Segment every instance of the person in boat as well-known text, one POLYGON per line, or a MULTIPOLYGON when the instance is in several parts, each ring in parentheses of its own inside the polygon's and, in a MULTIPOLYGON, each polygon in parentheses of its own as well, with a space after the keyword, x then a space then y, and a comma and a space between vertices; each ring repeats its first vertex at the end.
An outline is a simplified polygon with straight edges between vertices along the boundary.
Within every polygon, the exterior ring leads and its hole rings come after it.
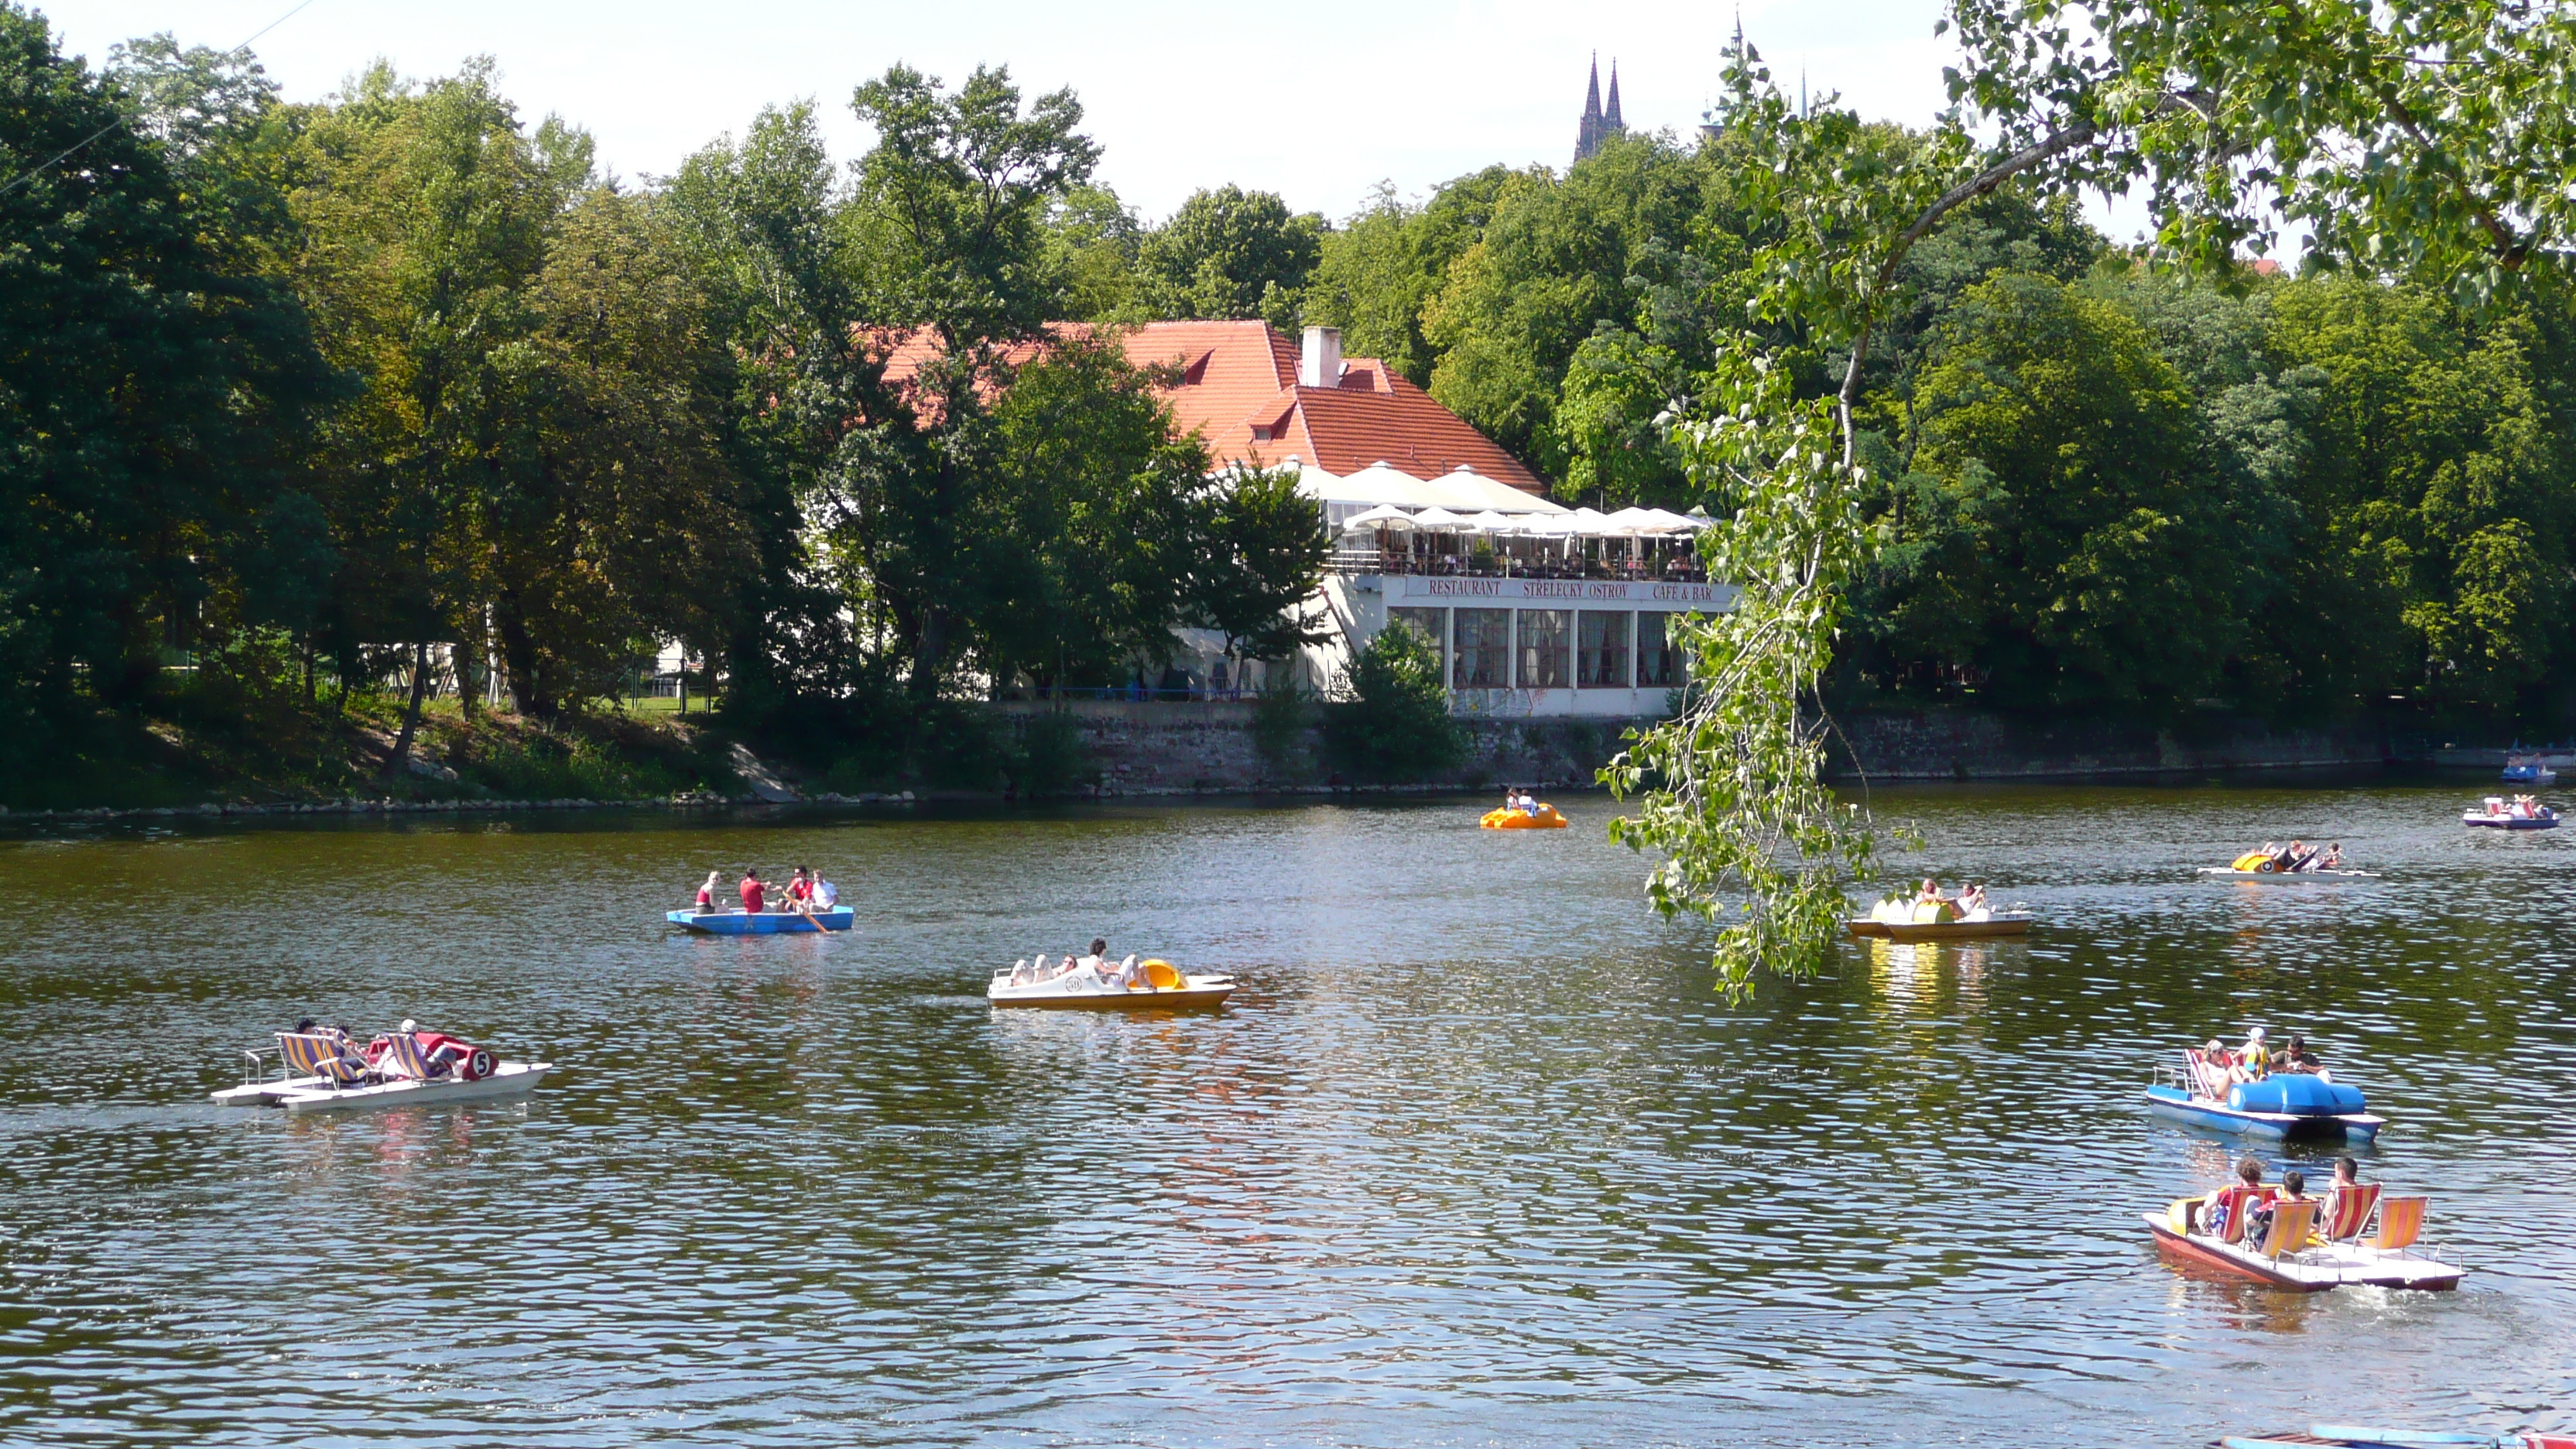
POLYGON ((1923 878, 1911 906, 1910 919, 1916 923, 1940 923, 1955 919, 1955 911, 1952 902, 1941 895, 1937 878, 1923 878))
POLYGON ((443 1033, 421 1029, 413 1018, 404 1018, 397 1031, 413 1036, 423 1062, 430 1068, 430 1080, 442 1079, 455 1075, 457 1067, 471 1057, 474 1049, 470 1044, 443 1033))
POLYGON ((2270 1060, 2265 1044, 2265 1029, 2259 1025, 2249 1029, 2246 1040, 2229 1071, 2230 1083, 2244 1083, 2258 1081, 2268 1075, 2270 1060))
MULTIPOLYGON (((2249 1250, 2260 1252, 2268 1250, 2266 1242, 2279 1204, 2304 1201, 2304 1174, 2296 1168, 2284 1172, 2280 1189, 2266 1199, 2252 1204, 2248 1209, 2247 1230, 2244 1240, 2249 1250)), ((2291 1244, 2292 1249, 2305 1244, 2291 1244)))
POLYGON ((1967 882, 1955 902, 1955 908, 1960 920, 1973 922, 1990 920, 1991 908, 1986 893, 1981 884, 1967 882))
POLYGON ((746 868, 738 889, 743 911, 755 915, 763 913, 766 905, 766 889, 756 869, 746 868))
POLYGON ((709 915, 716 912, 716 893, 720 889, 721 871, 711 870, 708 876, 696 892, 693 904, 694 914, 709 915))
POLYGON ((2342 871, 2344 866, 2339 843, 2330 843, 2322 855, 2317 868, 2322 871, 2342 871))
POLYGON ((794 869, 784 892, 783 909, 797 910, 810 903, 812 890, 810 877, 806 869, 800 866, 794 869))
POLYGON ((2239 1196, 2248 1198, 2262 1190, 2262 1168, 2260 1163, 2249 1157, 2241 1159, 2237 1166, 2238 1184, 2211 1193, 2204 1198, 2200 1219, 2205 1232, 2222 1239, 2226 1236, 2231 1201, 2239 1196))
POLYGON ((825 879, 816 871, 812 877, 813 885, 812 900, 817 909, 827 911, 834 909, 837 905, 838 893, 837 886, 825 879))
POLYGON ((2334 1162, 2332 1179, 2323 1197, 2318 1217, 2321 1225, 2333 1222, 2337 1202, 2341 1195, 2360 1187, 2357 1162, 2351 1155, 2337 1155, 2334 1162))
POLYGON ((2322 1062, 2307 1046, 2302 1035, 2294 1033, 2283 1050, 2272 1064, 2271 1070, 2278 1073, 2319 1074, 2322 1069, 2322 1062))

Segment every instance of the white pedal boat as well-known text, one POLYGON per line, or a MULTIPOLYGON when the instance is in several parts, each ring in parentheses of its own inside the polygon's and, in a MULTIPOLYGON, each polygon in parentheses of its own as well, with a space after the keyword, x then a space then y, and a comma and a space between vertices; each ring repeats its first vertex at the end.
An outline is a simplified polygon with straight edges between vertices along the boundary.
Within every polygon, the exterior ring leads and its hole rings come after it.
MULTIPOLYGON (((363 1079, 351 1080, 362 1065, 345 1045, 335 1054, 330 1038, 280 1033, 281 1052, 244 1050, 245 1079, 241 1085, 209 1093, 217 1106, 278 1106, 292 1114, 483 1099, 525 1095, 537 1086, 553 1064, 495 1061, 483 1076, 469 1078, 456 1072, 430 1077, 417 1050, 389 1053, 384 1075, 368 1072, 363 1079), (289 1061, 342 1072, 341 1077, 314 1074, 292 1075, 289 1061), (279 1077, 262 1080, 259 1075, 268 1056, 280 1057, 279 1077), (326 1059, 345 1054, 344 1063, 326 1059)), ((397 1039, 406 1047, 413 1045, 407 1034, 397 1039)), ((475 1055, 488 1061, 489 1054, 477 1051, 475 1055)))
MULTIPOLYGON (((2332 1228, 2316 1223, 2314 1216, 2321 1206, 2315 1198, 2301 1202, 2300 1246, 2275 1253, 2211 1233, 2198 1221, 2199 1198, 2176 1200, 2166 1212, 2141 1214, 2164 1256, 2292 1291, 2317 1292, 2350 1285, 2439 1292, 2456 1289, 2467 1270, 2416 1246, 2426 1198, 2377 1199, 2377 1187, 2367 1189, 2378 1208, 2378 1231, 2365 1234, 2359 1224, 2328 1241, 2332 1228)), ((2365 1224, 2372 1216, 2366 1205, 2359 1215, 2365 1224)))
POLYGON ((401 1080, 340 1088, 316 1077, 230 1089, 211 1094, 220 1105, 279 1106, 291 1114, 429 1104, 524 1095, 535 1089, 553 1064, 501 1062, 489 1077, 474 1080, 446 1079, 431 1081, 401 1080))
POLYGON ((1018 968, 996 970, 986 992, 989 1003, 996 1007, 1012 1007, 1095 1010, 1137 1007, 1166 1009, 1218 1007, 1238 988, 1233 978, 1222 974, 1190 975, 1156 958, 1142 963, 1149 982, 1123 988, 1077 972, 1036 981, 1013 981, 1018 968))
POLYGON ((2292 884, 2369 881, 2381 878, 2377 873, 2353 870, 2324 870, 2291 872, 2238 870, 2232 867, 2200 867, 2197 873, 2204 878, 2263 884, 2292 884))

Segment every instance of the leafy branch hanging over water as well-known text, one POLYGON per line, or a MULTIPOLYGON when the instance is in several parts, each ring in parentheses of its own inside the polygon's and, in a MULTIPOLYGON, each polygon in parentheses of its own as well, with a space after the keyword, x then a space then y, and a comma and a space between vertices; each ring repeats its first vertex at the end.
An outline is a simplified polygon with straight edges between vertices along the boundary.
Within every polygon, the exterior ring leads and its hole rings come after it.
POLYGON ((1750 224, 1748 330, 1721 343, 1706 387, 1671 427, 1671 440, 1720 519, 1699 545, 1714 574, 1742 585, 1734 612, 1683 626, 1693 682, 1677 717, 1643 733, 1601 778, 1640 807, 1612 836, 1665 857, 1646 887, 1655 909, 1727 920, 1712 953, 1722 991, 1741 999, 1763 966, 1794 978, 1821 968, 1845 908, 1845 886, 1868 877, 1877 846, 1867 817, 1826 791, 1816 687, 1832 657, 1849 584, 1876 547, 1859 505, 1867 479, 1855 414, 1872 337, 1903 304, 1900 262, 1967 202, 2012 183, 2055 194, 2085 186, 2114 196, 2143 183, 2159 220, 2158 259, 2226 273, 2241 246, 2268 248, 2279 216, 2312 225, 2320 261, 2450 284, 2465 303, 2491 305, 2518 287, 2563 282, 2576 208, 2562 165, 2576 138, 2576 22, 2560 9, 2438 3, 2207 6, 2186 0, 1956 0, 1940 28, 1957 24, 1966 55, 1948 74, 1954 107, 1919 136, 1863 126, 1851 111, 1791 105, 1740 39, 1728 63, 1716 145, 1732 153, 1732 201, 1750 224), (1791 380, 1801 359, 1835 355, 1842 375, 1831 396, 1801 396, 1791 380))

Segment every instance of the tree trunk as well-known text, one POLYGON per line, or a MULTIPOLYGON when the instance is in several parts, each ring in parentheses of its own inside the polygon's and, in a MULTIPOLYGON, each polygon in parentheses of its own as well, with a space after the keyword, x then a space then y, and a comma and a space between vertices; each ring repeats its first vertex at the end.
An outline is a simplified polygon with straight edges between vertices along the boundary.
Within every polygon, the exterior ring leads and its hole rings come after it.
POLYGON ((551 719, 556 713, 555 704, 543 689, 537 677, 537 659, 533 641, 516 609, 505 599, 496 611, 495 618, 509 689, 515 710, 526 718, 551 719))
POLYGON ((406 767, 422 714, 429 682, 429 643, 422 641, 415 644, 411 684, 405 715, 393 748, 379 777, 389 781, 399 776, 406 767))

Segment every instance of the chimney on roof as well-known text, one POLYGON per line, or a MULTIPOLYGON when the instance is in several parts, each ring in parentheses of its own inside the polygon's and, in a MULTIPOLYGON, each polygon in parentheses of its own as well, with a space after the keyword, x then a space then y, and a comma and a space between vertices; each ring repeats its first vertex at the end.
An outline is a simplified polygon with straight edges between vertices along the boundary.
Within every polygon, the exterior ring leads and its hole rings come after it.
POLYGON ((1340 330, 1332 327, 1310 326, 1303 329, 1299 384, 1306 387, 1334 388, 1339 386, 1343 370, 1340 330))

